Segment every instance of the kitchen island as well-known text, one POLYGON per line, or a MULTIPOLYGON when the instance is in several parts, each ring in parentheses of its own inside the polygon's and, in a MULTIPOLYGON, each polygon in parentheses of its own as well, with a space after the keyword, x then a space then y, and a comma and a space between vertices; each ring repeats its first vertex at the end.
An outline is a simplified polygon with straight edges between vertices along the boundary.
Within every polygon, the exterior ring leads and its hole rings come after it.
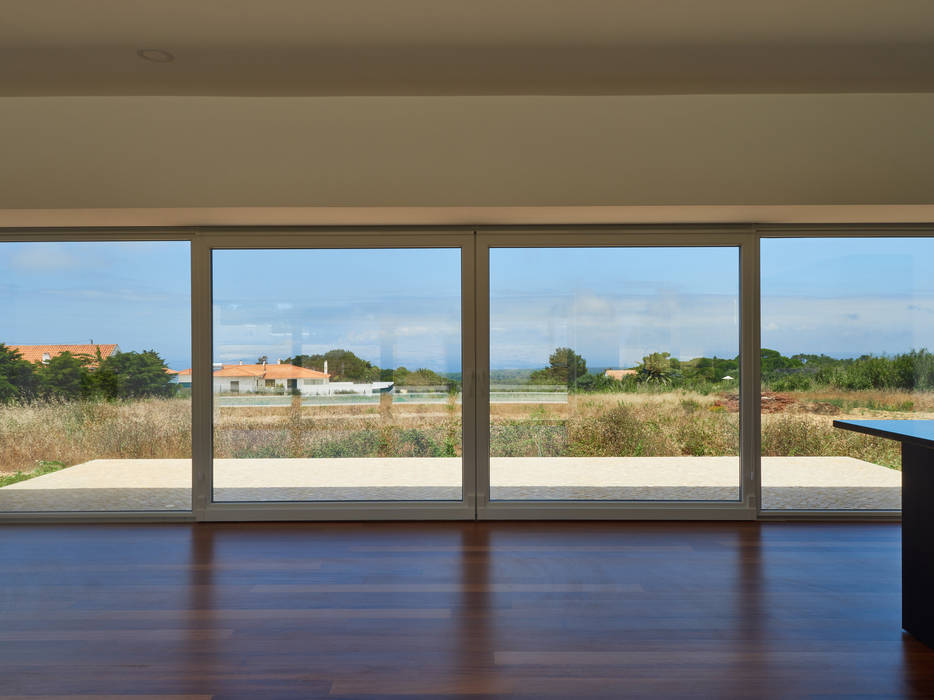
POLYGON ((934 420, 834 420, 833 427, 899 441, 902 453, 902 628, 928 646, 934 648, 934 420))

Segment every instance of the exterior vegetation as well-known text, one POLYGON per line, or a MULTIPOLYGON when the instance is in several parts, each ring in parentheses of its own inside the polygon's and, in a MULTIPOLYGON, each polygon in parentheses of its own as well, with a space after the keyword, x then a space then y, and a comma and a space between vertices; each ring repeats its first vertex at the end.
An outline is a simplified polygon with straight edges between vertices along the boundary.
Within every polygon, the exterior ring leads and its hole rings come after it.
POLYGON ((570 386, 575 386, 579 380, 587 375, 586 362, 582 356, 576 353, 571 348, 559 347, 549 356, 549 366, 543 369, 532 372, 528 381, 533 384, 557 384, 570 386))
POLYGON ((165 370, 165 363, 155 350, 120 353, 102 359, 99 349, 96 357, 65 352, 44 363, 29 363, 18 353, 0 342, 0 401, 44 399, 59 400, 73 400, 124 399, 157 396, 167 397, 174 394, 176 386, 165 370))
MULTIPOLYGON (((570 396, 567 404, 492 404, 491 450, 492 456, 607 456, 730 455, 738 453, 738 416, 723 396, 676 390, 570 396)), ((439 413, 437 404, 396 404, 388 417, 373 405, 230 408, 217 408, 215 419, 215 454, 219 457, 440 457, 461 455, 462 426, 459 405, 450 402, 439 413)), ((188 458, 191 453, 190 400, 175 398, 150 398, 137 400, 17 402, 0 405, 0 464, 3 472, 30 474, 39 460, 70 465, 98 458, 188 458)), ((783 411, 763 416, 762 453, 769 456, 848 455, 897 469, 900 459, 897 443, 832 429, 833 417, 917 417, 897 410, 910 402, 913 411, 934 417, 934 393, 839 391, 818 395, 795 391, 783 411)))
POLYGON ((383 369, 357 356, 351 351, 340 349, 333 349, 324 354, 298 355, 285 359, 284 363, 324 372, 325 361, 332 381, 339 382, 346 381, 364 383, 379 381, 393 382, 396 386, 428 386, 456 388, 458 382, 449 377, 443 376, 427 368, 421 368, 413 371, 401 366, 396 369, 383 369))
MULTIPOLYGON (((761 377, 764 389, 770 391, 812 391, 831 390, 864 391, 873 390, 934 391, 934 354, 925 349, 889 356, 866 355, 856 358, 833 358, 825 355, 799 354, 787 357, 774 350, 762 348, 761 353, 761 377)), ((680 361, 665 351, 648 354, 634 369, 635 373, 617 381, 602 374, 581 374, 567 384, 571 391, 584 392, 598 391, 616 393, 641 391, 652 385, 663 390, 682 389, 708 393, 738 385, 740 370, 738 357, 732 359, 699 357, 688 361, 680 361)), ((552 368, 531 373, 533 377, 543 378, 546 372, 560 384, 562 375, 553 362, 574 352, 567 348, 559 348, 552 356, 552 368)), ((587 367, 581 357, 581 365, 587 367)))
MULTIPOLYGON (((531 386, 557 382, 569 389, 566 401, 493 403, 491 407, 491 451, 493 456, 601 456, 736 455, 739 437, 736 359, 702 358, 680 363, 666 353, 651 353, 622 382, 586 370, 586 360, 568 347, 554 351, 546 368, 510 378, 523 379, 531 386)), ((175 397, 157 352, 122 353, 110 358, 79 358, 64 354, 43 365, 31 365, 0 344, 0 486, 95 458, 188 458, 191 453, 191 400, 175 397)), ((832 429, 834 417, 934 417, 934 358, 925 349, 891 357, 866 357, 842 360, 820 356, 786 356, 764 349, 762 454, 770 456, 847 455, 895 468, 901 463, 897 443, 832 429)), ((215 454, 219 457, 451 457, 461 455, 462 420, 456 392, 451 391, 442 403, 315 405, 268 406, 215 408, 215 454)), ((456 387, 454 382, 426 369, 408 373, 412 387, 431 380, 433 386, 456 387)), ((343 377, 379 368, 356 363, 344 354, 343 377)), ((313 364, 327 356, 289 359, 313 364)))
POLYGON ((52 462, 41 460, 37 460, 34 468, 30 472, 17 471, 11 474, 0 473, 0 488, 36 477, 55 472, 65 467, 65 465, 59 462, 52 462))

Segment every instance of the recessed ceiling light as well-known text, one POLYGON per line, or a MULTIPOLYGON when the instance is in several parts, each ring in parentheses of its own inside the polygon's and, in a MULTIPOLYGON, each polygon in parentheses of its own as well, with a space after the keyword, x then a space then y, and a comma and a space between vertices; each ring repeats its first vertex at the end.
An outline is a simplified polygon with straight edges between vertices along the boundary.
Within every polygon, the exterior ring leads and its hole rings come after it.
POLYGON ((175 57, 173 54, 167 51, 159 49, 137 49, 137 54, 141 59, 152 62, 161 63, 168 63, 174 61, 175 57))

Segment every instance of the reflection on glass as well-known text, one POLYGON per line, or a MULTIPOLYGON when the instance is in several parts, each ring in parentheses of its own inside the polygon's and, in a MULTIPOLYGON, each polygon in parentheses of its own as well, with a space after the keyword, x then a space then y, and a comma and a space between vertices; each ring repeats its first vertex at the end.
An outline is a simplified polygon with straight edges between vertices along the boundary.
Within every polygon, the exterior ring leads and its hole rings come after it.
POLYGON ((337 501, 460 500, 462 496, 462 463, 460 249, 345 249, 341 250, 226 250, 214 252, 214 500, 219 501, 337 501))
POLYGON ((496 248, 491 251, 491 498, 501 500, 735 500, 739 499, 738 416, 739 359, 738 252, 736 248, 690 248, 496 248))
POLYGON ((0 512, 93 511, 170 511, 191 509, 191 393, 180 384, 177 371, 190 366, 190 319, 189 244, 185 242, 0 243, 0 512))
POLYGON ((930 273, 930 262, 934 257, 934 239, 927 238, 765 239, 761 247, 762 301, 762 454, 763 508, 778 510, 898 510, 902 499, 899 443, 834 429, 831 422, 838 418, 867 419, 934 418, 934 320, 934 280, 930 273))

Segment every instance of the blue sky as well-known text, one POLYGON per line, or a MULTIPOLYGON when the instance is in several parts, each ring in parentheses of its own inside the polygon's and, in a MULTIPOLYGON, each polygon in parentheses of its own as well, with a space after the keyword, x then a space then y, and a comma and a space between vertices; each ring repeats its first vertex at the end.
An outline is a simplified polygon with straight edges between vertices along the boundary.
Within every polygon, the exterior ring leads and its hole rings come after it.
POLYGON ((347 349, 381 367, 431 368, 437 371, 459 371, 461 362, 460 252, 456 249, 416 250, 239 250, 215 251, 213 260, 215 361, 254 361, 264 353, 272 361, 296 354, 314 354, 337 348, 347 349))
MULTIPOLYGON (((738 351, 738 254, 735 248, 502 249, 491 254, 491 352, 493 368, 543 366, 554 347, 570 344, 594 367, 633 365, 647 352, 661 350, 685 359, 699 355, 735 356, 738 351)), ((429 367, 443 372, 460 370, 460 264, 457 250, 216 251, 214 262, 215 306, 215 360, 251 362, 264 353, 272 360, 300 352, 310 354, 341 346, 383 367, 429 367)), ((190 367, 189 252, 187 242, 0 243, 0 342, 29 344, 115 342, 124 350, 157 349, 174 368, 190 367)), ((922 347, 934 348, 934 239, 769 239, 762 241, 762 344, 786 353, 821 352, 837 356, 899 352, 922 347)))
POLYGON ((541 367, 554 347, 570 346, 586 359, 589 367, 630 367, 652 351, 667 351, 678 357, 713 356, 732 357, 738 354, 738 250, 734 248, 628 248, 502 249, 491 250, 491 367, 541 367))
POLYGON ((190 269, 189 246, 188 242, 109 242, 105 243, 0 243, 0 342, 15 344, 56 344, 117 343, 123 351, 156 349, 172 367, 190 367, 190 269))
POLYGON ((799 352, 845 357, 866 354, 893 354, 923 347, 934 351, 934 275, 931 264, 934 259, 934 238, 848 238, 844 239, 767 239, 762 242, 762 345, 788 354, 799 352))

